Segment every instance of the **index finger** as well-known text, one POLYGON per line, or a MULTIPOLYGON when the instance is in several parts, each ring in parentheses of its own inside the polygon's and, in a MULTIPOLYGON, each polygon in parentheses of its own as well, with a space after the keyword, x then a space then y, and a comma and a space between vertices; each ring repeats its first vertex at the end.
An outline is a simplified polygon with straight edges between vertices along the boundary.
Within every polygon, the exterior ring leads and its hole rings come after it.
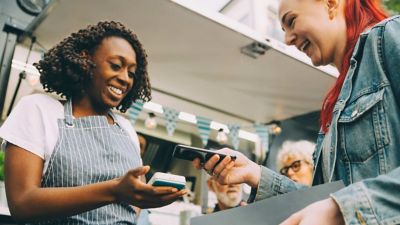
POLYGON ((170 194, 178 192, 178 189, 174 187, 162 186, 156 186, 158 187, 153 187, 153 193, 157 195, 161 195, 170 194))
POLYGON ((139 192, 141 192, 147 194, 156 195, 165 194, 169 194, 174 193, 178 191, 177 189, 173 187, 163 186, 153 186, 149 184, 142 183, 135 189, 139 192))
POLYGON ((220 157, 218 154, 214 154, 204 165, 204 169, 209 173, 212 173, 216 165, 218 164, 220 157))
POLYGON ((202 169, 202 165, 200 159, 199 158, 195 158, 192 162, 192 164, 195 168, 199 170, 202 169))

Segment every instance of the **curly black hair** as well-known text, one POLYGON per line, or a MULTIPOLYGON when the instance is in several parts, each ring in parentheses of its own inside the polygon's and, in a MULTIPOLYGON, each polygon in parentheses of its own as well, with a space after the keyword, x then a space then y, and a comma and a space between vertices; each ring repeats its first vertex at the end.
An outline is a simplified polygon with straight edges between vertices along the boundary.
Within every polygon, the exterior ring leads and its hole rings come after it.
POLYGON ((122 23, 111 21, 100 22, 96 25, 91 25, 86 28, 73 33, 43 55, 43 59, 33 65, 40 71, 40 80, 46 92, 54 92, 68 99, 82 94, 85 87, 90 81, 93 75, 92 70, 96 65, 81 53, 86 52, 92 54, 102 41, 105 38, 114 36, 123 38, 130 43, 136 53, 137 67, 135 74, 133 87, 121 102, 116 108, 122 112, 126 111, 134 101, 139 100, 146 102, 151 100, 151 86, 149 80, 147 68, 147 55, 135 33, 126 27, 122 23))

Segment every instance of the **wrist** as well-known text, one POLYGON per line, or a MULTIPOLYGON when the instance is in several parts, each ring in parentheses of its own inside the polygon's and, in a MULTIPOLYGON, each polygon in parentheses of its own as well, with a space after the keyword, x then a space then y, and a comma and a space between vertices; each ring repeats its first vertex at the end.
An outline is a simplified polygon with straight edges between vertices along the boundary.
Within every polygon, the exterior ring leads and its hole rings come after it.
POLYGON ((251 164, 249 174, 248 172, 248 177, 246 183, 253 188, 258 188, 261 176, 261 169, 259 165, 251 161, 250 162, 251 164))
POLYGON ((331 212, 330 213, 337 219, 337 223, 340 224, 345 224, 344 218, 339 206, 335 200, 331 197, 330 196, 327 200, 329 203, 330 208, 329 206, 331 212))
POLYGON ((119 196, 118 192, 116 191, 118 190, 117 186, 119 182, 118 183, 118 179, 113 179, 106 182, 105 196, 106 194, 107 198, 108 203, 112 204, 113 203, 118 203, 120 201, 118 196, 119 196))

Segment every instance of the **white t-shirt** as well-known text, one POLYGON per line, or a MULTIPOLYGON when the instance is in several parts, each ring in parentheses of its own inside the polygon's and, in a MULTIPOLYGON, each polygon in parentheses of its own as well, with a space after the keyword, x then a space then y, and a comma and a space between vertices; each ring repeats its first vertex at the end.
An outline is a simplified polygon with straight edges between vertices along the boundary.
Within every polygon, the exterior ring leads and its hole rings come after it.
MULTIPOLYGON (((47 95, 41 94, 36 94, 22 97, 21 99, 0 129, 0 137, 6 141, 18 146, 44 159, 45 163, 43 173, 46 171, 49 161, 59 136, 57 120, 64 118, 64 107, 61 102, 47 95)), ((122 127, 131 137, 138 151, 140 151, 139 142, 136 132, 128 120, 119 115, 116 115, 117 121, 122 127)), ((5 144, 2 145, 4 148, 5 144)))

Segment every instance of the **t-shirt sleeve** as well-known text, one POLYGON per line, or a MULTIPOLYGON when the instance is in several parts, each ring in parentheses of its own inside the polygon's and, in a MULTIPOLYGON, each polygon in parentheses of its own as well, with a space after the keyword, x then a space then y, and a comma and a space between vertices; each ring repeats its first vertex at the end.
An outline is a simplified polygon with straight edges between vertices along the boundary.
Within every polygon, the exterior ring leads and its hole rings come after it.
POLYGON ((40 110, 34 98, 28 96, 22 98, 13 110, 0 129, 0 137, 4 139, 7 143, 11 143, 24 149, 44 159, 45 139, 44 141, 45 135, 43 120, 41 115, 40 110))

